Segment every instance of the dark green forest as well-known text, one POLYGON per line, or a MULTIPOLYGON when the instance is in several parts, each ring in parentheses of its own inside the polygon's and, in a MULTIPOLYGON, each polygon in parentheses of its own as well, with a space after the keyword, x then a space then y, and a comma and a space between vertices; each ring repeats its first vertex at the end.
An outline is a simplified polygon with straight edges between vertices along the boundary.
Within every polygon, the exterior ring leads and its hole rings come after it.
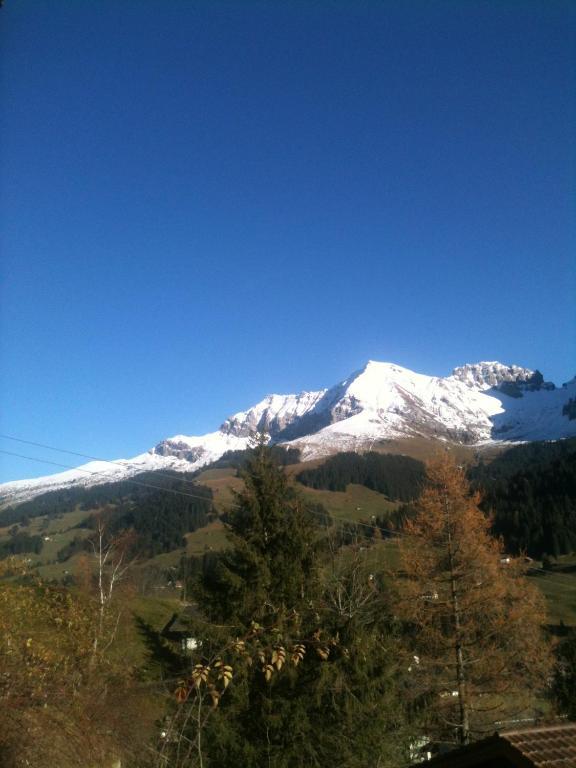
MULTIPOLYGON (((481 508, 493 517, 493 534, 502 536, 509 551, 516 554, 523 552, 533 557, 540 557, 546 554, 556 557, 576 550, 576 439, 562 441, 529 443, 512 448, 489 463, 482 461, 468 469, 468 475, 474 489, 482 494, 481 508)), ((343 453, 330 458, 318 468, 303 471, 297 476, 298 481, 310 487, 334 491, 344 491, 349 483, 360 484, 385 495, 391 500, 404 502, 397 511, 377 519, 375 525, 385 537, 388 533, 387 529, 400 530, 405 519, 411 515, 410 501, 419 495, 424 475, 424 467, 422 463, 404 456, 370 453, 362 455, 343 453)))
MULTIPOLYGON (((254 453, 254 449, 249 449, 245 450, 227 451, 220 458, 204 469, 235 468, 239 470, 244 468, 254 453)), ((269 448, 270 454, 275 462, 278 466, 286 466, 296 464, 301 461, 301 454, 299 449, 291 448, 285 448, 281 446, 274 445, 269 448)))
MULTIPOLYGON (((21 505, 7 508, 0 513, 0 525, 21 524, 39 516, 55 517, 78 508, 86 510, 90 515, 79 527, 95 528, 98 514, 105 514, 110 535, 132 528, 137 535, 138 554, 149 557, 184 546, 184 535, 206 525, 213 517, 211 489, 196 483, 191 484, 194 475, 171 472, 157 473, 151 472, 138 475, 131 480, 104 484, 88 488, 75 488, 47 493, 21 505)), ((14 553, 14 546, 39 546, 25 538, 20 533, 16 542, 12 540, 4 543, 0 549, 0 558, 14 553)), ((85 547, 79 537, 59 553, 58 557, 61 561, 85 547)), ((36 547, 18 551, 38 551, 36 547)))
POLYGON ((385 495, 391 500, 410 501, 418 496, 424 480, 424 466, 421 462, 406 456, 390 454, 369 453, 361 455, 349 452, 338 454, 330 458, 317 468, 305 470, 297 475, 297 480, 304 485, 312 488, 334 491, 345 491, 347 485, 352 483, 361 485, 385 495))
POLYGON ((28 533, 19 531, 12 534, 9 539, 0 543, 0 559, 10 556, 30 553, 39 554, 43 545, 43 540, 41 536, 37 535, 29 535, 28 533))
POLYGON ((512 448, 489 464, 481 463, 470 469, 469 474, 474 487, 483 494, 482 509, 494 517, 493 532, 497 535, 502 536, 510 553, 524 552, 536 558, 546 554, 556 557, 576 550, 576 438, 564 441, 532 443, 512 448))
MULTIPOLYGON (((212 508, 212 491, 208 488, 197 484, 191 485, 175 480, 170 483, 170 489, 178 493, 167 493, 161 490, 150 490, 146 493, 137 493, 134 497, 122 502, 113 510, 110 520, 111 533, 133 529, 137 535, 137 549, 141 556, 152 557, 158 554, 176 549, 185 545, 184 535, 208 524, 214 516, 212 508)), ((91 516, 86 523, 90 528, 95 525, 95 517, 91 516)))

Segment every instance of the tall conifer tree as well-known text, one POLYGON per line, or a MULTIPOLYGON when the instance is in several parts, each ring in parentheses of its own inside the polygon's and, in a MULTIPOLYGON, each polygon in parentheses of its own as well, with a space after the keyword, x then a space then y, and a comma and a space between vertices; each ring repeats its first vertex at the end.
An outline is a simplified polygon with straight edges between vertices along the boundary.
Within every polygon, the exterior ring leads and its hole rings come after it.
POLYGON ((446 454, 428 465, 426 486, 416 506, 417 516, 407 523, 401 545, 402 570, 398 585, 399 592, 398 613, 406 621, 409 646, 413 660, 411 665, 412 685, 426 713, 428 733, 465 743, 492 729, 495 721, 511 717, 533 704, 534 693, 543 688, 550 670, 551 654, 543 635, 545 616, 543 596, 523 576, 521 562, 504 556, 501 543, 489 535, 490 522, 478 507, 479 495, 472 495, 463 470, 446 454))
MULTIPOLYGON (((258 444, 241 474, 245 488, 236 495, 236 507, 228 518, 229 549, 220 556, 215 568, 203 574, 197 595, 199 605, 215 624, 199 626, 205 640, 196 660, 209 665, 210 650, 235 644, 235 638, 248 638, 241 648, 252 655, 252 662, 243 668, 241 659, 232 661, 233 679, 216 709, 202 720, 203 765, 230 768, 241 765, 245 768, 327 768, 337 764, 345 768, 362 768, 370 761, 383 767, 397 764, 409 739, 403 737, 402 705, 399 698, 396 640, 390 635, 385 593, 358 552, 333 552, 334 563, 322 549, 320 529, 314 527, 312 513, 299 497, 265 445, 258 444), (280 670, 277 662, 283 648, 287 651, 286 662, 280 670), (262 643, 260 652, 253 653, 254 643, 262 643)), ((197 745, 199 732, 189 714, 197 700, 184 704, 181 719, 188 724, 187 740, 197 745)))
POLYGON ((200 592, 203 607, 213 618, 245 624, 263 619, 266 614, 276 614, 297 609, 305 599, 309 601, 316 586, 315 534, 312 515, 290 485, 283 469, 277 465, 270 450, 261 440, 254 449, 246 465, 240 472, 245 487, 235 494, 235 506, 228 516, 227 533, 230 546, 218 560, 215 570, 204 577, 200 592))

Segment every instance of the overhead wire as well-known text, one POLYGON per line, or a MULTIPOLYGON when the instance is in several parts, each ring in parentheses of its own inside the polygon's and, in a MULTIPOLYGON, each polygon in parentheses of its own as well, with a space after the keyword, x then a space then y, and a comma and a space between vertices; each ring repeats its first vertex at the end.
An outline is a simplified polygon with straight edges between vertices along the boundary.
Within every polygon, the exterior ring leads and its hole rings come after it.
MULTIPOLYGON (((188 497, 212 502, 213 498, 192 494, 185 492, 153 485, 152 484, 134 480, 129 478, 114 478, 109 476, 104 472, 86 470, 50 460, 38 458, 0 449, 0 454, 8 455, 40 463, 77 471, 92 476, 100 476, 108 478, 112 482, 125 482, 144 487, 188 497)), ((48 488, 46 492, 51 492, 48 488)), ((172 480, 176 478, 171 477, 172 480)))
MULTIPOLYGON (((408 533, 380 526, 377 522, 367 523, 351 518, 346 518, 339 515, 333 521, 337 523, 347 523, 351 525, 372 530, 376 528, 397 538, 405 538, 408 533)), ((106 473, 81 469, 66 464, 24 455, 0 449, 0 453, 68 469, 73 469, 91 475, 100 475, 107 477, 106 473)), ((206 497, 172 489, 165 488, 127 478, 122 478, 116 482, 126 482, 137 485, 204 501, 209 501, 206 497)), ((0 434, 0 438, 10 439, 36 446, 84 457, 99 460, 82 453, 52 447, 47 445, 0 434)), ((171 475, 167 475, 154 471, 155 475, 176 479, 171 475)), ((239 508, 239 504, 229 504, 228 508, 239 508)), ((543 572, 537 569, 538 574, 543 572)), ((114 478, 110 479, 114 483, 114 478)), ((114 464, 116 462, 108 462, 114 464)))
MULTIPOLYGON (((115 461, 99 458, 88 454, 61 448, 42 443, 0 433, 0 439, 5 439, 58 452, 107 463, 120 467, 124 466, 141 468, 138 465, 122 460, 115 461), (122 461, 122 465, 118 462, 122 461)), ((107 477, 106 473, 82 469, 69 465, 47 460, 43 460, 7 451, 0 450, 0 453, 4 453, 21 458, 79 471, 88 474, 101 475, 107 477)), ((376 526, 368 523, 363 523, 356 520, 339 517, 338 519, 358 526, 372 529, 376 526)), ((111 475, 110 482, 130 482, 144 486, 155 487, 140 481, 132 481, 126 478, 120 478, 117 480, 111 475)), ((154 473, 155 476, 175 480, 174 476, 166 474, 161 471, 150 469, 149 471, 154 473)), ((393 535, 400 535, 398 531, 379 526, 380 530, 393 535)), ((196 481, 190 479, 182 478, 181 481, 195 485, 198 485, 196 481)), ((173 490, 172 490, 173 493, 184 493, 173 490)), ((193 497, 193 494, 184 494, 193 497)), ((230 505, 236 507, 239 505, 230 505)))
MULTIPOLYGON (((143 472, 150 471, 159 477, 163 477, 169 479, 174 479, 172 475, 166 473, 161 470, 151 469, 144 468, 132 461, 122 459, 116 460, 110 460, 80 452, 62 448, 47 444, 0 433, 0 439, 9 440, 32 446, 46 449, 52 451, 80 457, 104 463, 107 463, 120 468, 125 467, 131 467, 139 470, 143 472)), ((196 481, 188 478, 182 478, 181 482, 192 484, 196 484, 196 481)))
MULTIPOLYGON (((360 537, 365 541, 369 542, 373 541, 373 536, 357 528, 366 528, 373 532, 376 528, 397 540, 407 535, 393 529, 381 527, 376 524, 367 523, 351 518, 346 518, 340 516, 331 518, 338 531, 344 530, 345 523, 355 528, 353 535, 360 537)), ((111 477, 111 482, 124 482, 139 486, 145 487, 207 502, 214 503, 214 499, 181 491, 161 487, 127 478, 115 480, 111 477)), ((46 459, 42 459, 0 449, 0 454, 9 455, 28 460, 68 469, 73 469, 89 475, 100 475, 107 477, 106 473, 80 469, 72 466, 46 459)), ((232 503, 226 505, 227 509, 239 509, 240 505, 232 503)), ((174 479, 171 475, 169 479, 174 479)))
MULTIPOLYGON (((83 453, 69 450, 34 441, 7 435, 0 433, 0 439, 8 439, 33 446, 90 459, 95 461, 99 461, 122 467, 123 466, 139 467, 139 465, 122 460, 122 465, 115 461, 100 458, 83 453)), ((77 471, 87 474, 108 477, 105 472, 87 470, 70 465, 20 454, 0 449, 1 453, 21 458, 77 471)), ((205 500, 205 497, 197 496, 172 489, 165 489, 142 482, 123 478, 116 479, 110 475, 110 482, 127 482, 183 495, 194 498, 205 500)), ((338 520, 359 526, 374 529, 374 525, 351 519, 339 517, 338 520)), ((172 480, 176 479, 173 475, 169 475, 157 470, 151 469, 155 476, 162 477, 172 480)), ((196 481, 184 478, 176 478, 180 481, 198 486, 196 481)), ((401 535, 396 530, 379 527, 384 531, 393 535, 401 535)), ((232 503, 231 507, 239 507, 232 503)))
MULTIPOLYGON (((89 475, 109 478, 110 482, 125 482, 188 497, 207 501, 206 497, 172 489, 165 488, 129 478, 115 478, 106 474, 108 473, 83 469, 51 460, 38 458, 0 449, 0 453, 61 468, 73 470, 89 475)), ((391 535, 399 537, 403 535, 398 531, 373 524, 361 522, 352 518, 346 518, 338 516, 334 522, 341 522, 372 530, 377 527, 382 531, 391 535)), ((0 438, 9 439, 35 446, 92 459, 99 461, 101 460, 82 453, 53 447, 48 445, 0 434, 0 438)), ((166 477, 172 480, 179 479, 171 475, 166 475, 151 469, 158 477, 166 477)), ((227 508, 239 508, 239 505, 230 503, 227 508)), ((119 466, 115 461, 103 460, 113 464, 119 466)), ((185 481, 196 485, 195 481, 188 480, 185 481)))
MULTIPOLYGON (((172 489, 165 488, 142 482, 126 478, 115 481, 117 482, 124 482, 156 490, 163 491, 190 498, 198 499, 207 502, 214 502, 213 498, 206 497, 172 489)), ((68 465, 53 461, 25 455, 0 449, 0 454, 4 454, 13 456, 24 459, 68 469, 77 469, 82 472, 91 475, 101 475, 106 477, 106 473, 94 472, 87 470, 82 470, 68 465)), ((381 528, 375 524, 364 523, 350 518, 343 518, 339 516, 333 519, 335 523, 348 523, 355 526, 368 528, 373 531, 376 526, 384 531, 399 537, 405 535, 391 529, 381 528)), ((229 504, 227 508, 240 508, 239 504, 229 504)), ((372 538, 365 534, 361 534, 367 539, 372 538)))
MULTIPOLYGON (((377 521, 373 523, 367 523, 351 518, 339 516, 332 518, 335 524, 348 524, 358 528, 366 528, 373 532, 376 528, 382 532, 388 534, 396 540, 405 538, 410 534, 393 529, 388 528, 378 525, 377 521)), ((214 503, 214 499, 199 495, 155 485, 127 478, 115 479, 111 477, 110 482, 124 482, 143 487, 199 500, 206 502, 214 503)), ((105 472, 91 471, 54 461, 25 455, 0 449, 0 453, 28 460, 77 471, 90 475, 108 477, 105 472)), ((13 440, 19 442, 60 452, 109 463, 119 466, 116 462, 98 458, 79 452, 58 448, 37 442, 0 434, 0 438, 13 440)), ((560 574, 546 572, 542 569, 530 568, 533 576, 542 575, 549 582, 573 588, 572 584, 566 584, 562 578, 559 582, 553 579, 560 574)), ((362 536, 365 540, 372 541, 372 536, 361 531, 355 531, 356 535, 362 536)), ((155 475, 175 480, 174 475, 168 475, 152 470, 155 475)), ((239 504, 229 503, 227 508, 240 508, 239 504)), ((181 481, 196 484, 193 480, 186 480, 181 481)), ((128 465, 127 461, 124 465, 128 465)))

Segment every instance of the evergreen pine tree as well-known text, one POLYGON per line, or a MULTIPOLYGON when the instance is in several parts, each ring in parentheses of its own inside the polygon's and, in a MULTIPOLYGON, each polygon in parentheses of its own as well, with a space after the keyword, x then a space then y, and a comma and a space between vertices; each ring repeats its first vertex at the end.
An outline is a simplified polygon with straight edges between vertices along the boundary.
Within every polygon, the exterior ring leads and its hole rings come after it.
POLYGON ((277 465, 269 448, 261 440, 255 447, 249 460, 239 474, 244 483, 244 489, 235 494, 235 507, 229 514, 227 522, 227 534, 229 546, 219 558, 215 566, 202 580, 198 596, 203 608, 211 618, 227 622, 236 621, 245 626, 252 621, 260 621, 270 614, 286 613, 299 608, 305 600, 309 601, 317 585, 315 534, 312 515, 289 484, 283 468, 277 465))
MULTIPOLYGON (((313 512, 298 496, 266 446, 259 443, 241 473, 245 488, 236 495, 236 508, 229 515, 227 526, 230 546, 201 578, 197 591, 198 604, 213 624, 200 623, 198 630, 205 642, 194 661, 214 669, 213 657, 219 648, 240 645, 246 654, 252 653, 251 664, 233 668, 233 681, 208 716, 189 715, 204 690, 200 684, 193 704, 184 704, 180 721, 187 723, 186 743, 198 746, 201 727, 203 767, 242 768, 327 768, 337 764, 345 768, 360 768, 373 761, 383 767, 396 764, 408 739, 403 736, 403 710, 398 693, 398 648, 390 630, 384 591, 355 553, 335 553, 332 562, 321 546, 321 532, 313 524, 313 512), (286 648, 287 662, 280 670, 274 659, 286 648)), ((188 750, 186 760, 193 759, 194 750, 188 750)), ((195 762, 173 763, 175 768, 195 762)))

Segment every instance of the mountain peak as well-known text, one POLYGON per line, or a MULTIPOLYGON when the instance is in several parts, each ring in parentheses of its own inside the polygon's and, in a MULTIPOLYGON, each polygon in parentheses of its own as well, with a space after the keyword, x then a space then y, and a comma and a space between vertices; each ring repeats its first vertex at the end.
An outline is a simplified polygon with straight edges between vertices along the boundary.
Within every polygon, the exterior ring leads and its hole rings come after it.
POLYGON ((380 361, 369 359, 362 370, 366 370, 370 368, 388 369, 401 371, 405 371, 409 370, 395 363, 387 361, 380 361))
POLYGON ((530 369, 515 365, 508 365, 495 361, 482 361, 477 363, 471 363, 455 368, 449 378, 454 379, 466 384, 472 388, 483 390, 497 387, 506 382, 517 384, 535 383, 535 377, 542 379, 541 374, 530 369))
POLYGON ((246 410, 232 415, 214 432, 199 436, 177 435, 162 441, 148 452, 128 461, 107 462, 95 471, 92 464, 56 476, 6 484, 0 487, 0 503, 5 500, 15 503, 53 489, 121 480, 141 472, 161 470, 194 471, 219 458, 226 452, 246 449, 254 432, 267 432, 272 442, 300 450, 302 460, 315 459, 340 451, 365 451, 411 438, 479 446, 501 442, 559 439, 576 435, 576 379, 559 389, 544 381, 539 371, 493 361, 471 363, 455 368, 452 375, 444 378, 417 373, 394 363, 368 360, 364 366, 330 388, 283 395, 270 395, 246 410))

